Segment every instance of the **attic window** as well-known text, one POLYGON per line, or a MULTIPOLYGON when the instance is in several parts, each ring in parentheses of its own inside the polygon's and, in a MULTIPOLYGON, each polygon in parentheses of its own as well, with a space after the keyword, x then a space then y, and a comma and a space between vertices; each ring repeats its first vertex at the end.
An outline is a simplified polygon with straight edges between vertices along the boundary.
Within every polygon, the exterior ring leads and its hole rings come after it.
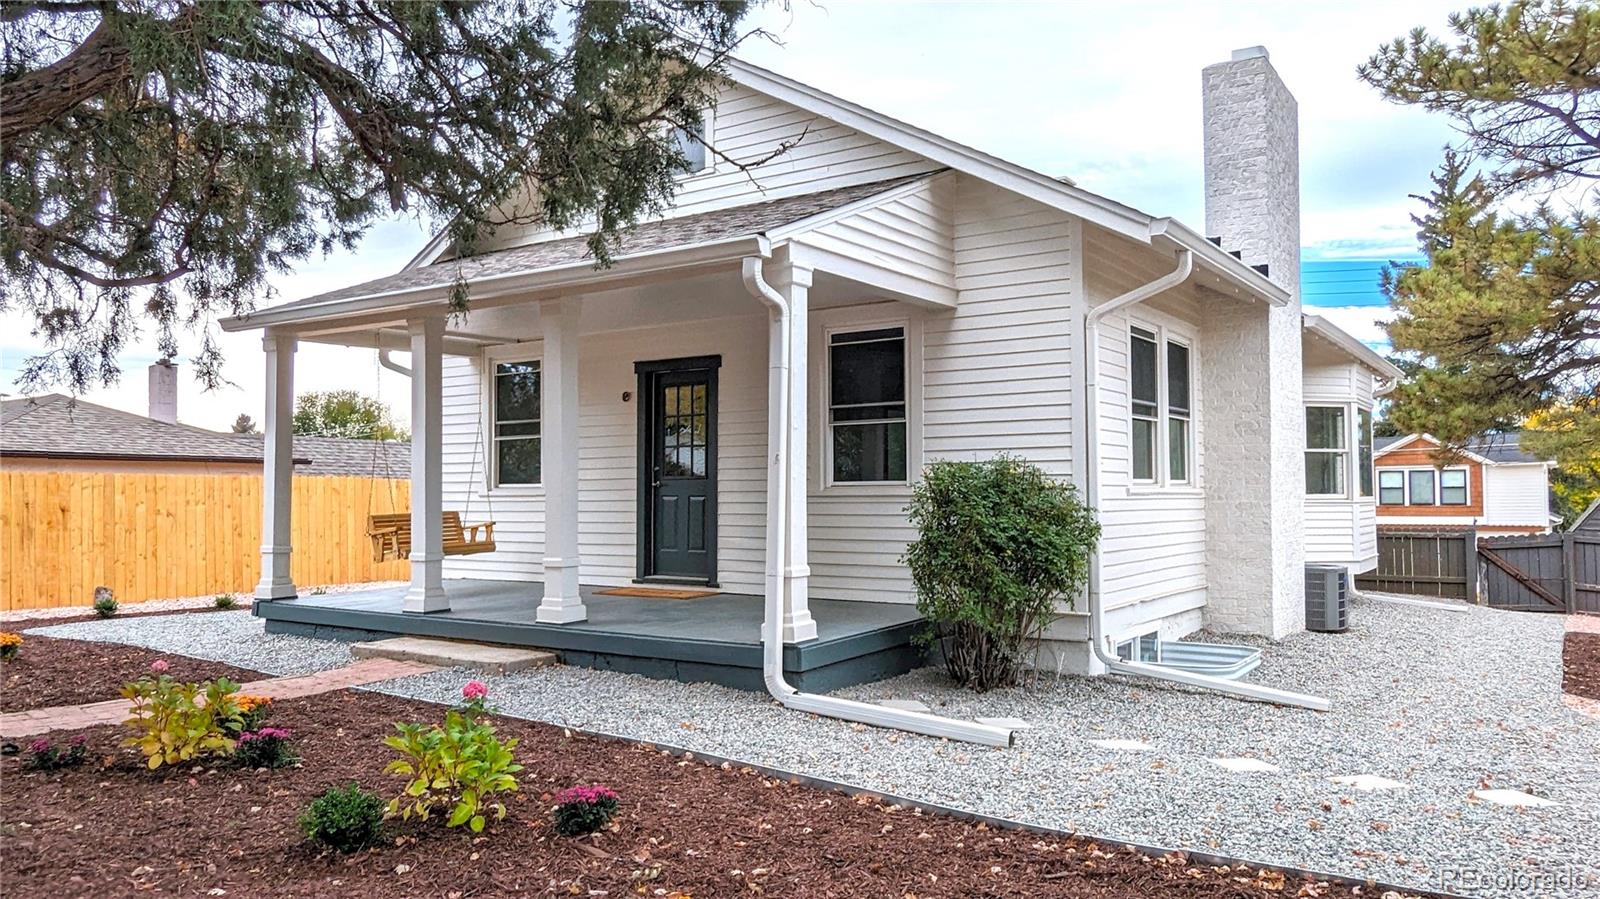
POLYGON ((686 162, 682 169, 683 174, 691 175, 705 172, 711 165, 711 155, 708 148, 710 128, 712 121, 712 111, 708 108, 702 112, 700 126, 693 128, 674 128, 673 137, 678 151, 686 162))

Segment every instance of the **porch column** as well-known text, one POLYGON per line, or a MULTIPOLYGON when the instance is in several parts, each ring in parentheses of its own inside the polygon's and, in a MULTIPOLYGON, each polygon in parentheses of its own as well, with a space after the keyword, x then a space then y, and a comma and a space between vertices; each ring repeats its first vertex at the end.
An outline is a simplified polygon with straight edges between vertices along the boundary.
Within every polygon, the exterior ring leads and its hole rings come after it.
POLYGON ((446 321, 442 316, 408 321, 411 350, 411 550, 409 555, 411 583, 404 601, 404 611, 418 613, 448 611, 449 602, 442 586, 442 385, 443 339, 446 321))
POLYGON ((262 339, 266 362, 266 401, 264 422, 263 467, 263 516, 260 579, 254 593, 257 600, 295 598, 297 591, 291 576, 291 525, 293 452, 292 423, 294 398, 293 365, 297 342, 293 336, 269 334, 262 339))
POLYGON ((541 478, 545 495, 544 595, 536 611, 537 622, 561 624, 586 620, 587 612, 580 594, 579 581, 578 437, 579 299, 571 296, 542 305, 543 359, 541 367, 541 478))
POLYGON ((788 539, 784 548, 782 640, 788 644, 817 638, 817 626, 809 611, 808 512, 808 349, 808 292, 812 282, 812 269, 784 261, 773 270, 772 286, 786 297, 790 306, 790 380, 788 396, 790 416, 787 425, 787 471, 785 475, 787 493, 788 539))

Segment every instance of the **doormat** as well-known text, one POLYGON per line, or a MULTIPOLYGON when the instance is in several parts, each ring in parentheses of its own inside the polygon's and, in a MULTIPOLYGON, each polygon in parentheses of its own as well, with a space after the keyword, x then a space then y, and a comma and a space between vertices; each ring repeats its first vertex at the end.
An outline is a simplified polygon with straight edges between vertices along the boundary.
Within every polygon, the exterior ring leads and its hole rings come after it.
POLYGON ((596 595, 619 596, 643 598, 669 599, 682 600, 700 598, 717 595, 721 591, 713 590, 679 589, 639 587, 619 587, 595 591, 596 595))

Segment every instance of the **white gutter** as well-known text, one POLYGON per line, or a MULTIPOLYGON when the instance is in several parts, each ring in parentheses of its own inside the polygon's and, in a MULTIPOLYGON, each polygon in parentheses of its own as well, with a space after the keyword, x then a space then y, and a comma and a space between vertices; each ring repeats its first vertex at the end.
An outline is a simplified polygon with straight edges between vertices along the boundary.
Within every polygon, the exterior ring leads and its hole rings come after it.
MULTIPOLYGON (((1267 687, 1185 672, 1155 665, 1121 660, 1105 648, 1103 606, 1100 588, 1102 559, 1097 547, 1090 559, 1088 594, 1089 639, 1094 655, 1113 673, 1152 678, 1216 691, 1243 698, 1326 711, 1331 707, 1327 699, 1267 687)), ((1085 486, 1086 501, 1091 508, 1098 511, 1100 500, 1098 380, 1099 358, 1099 321, 1107 315, 1145 301, 1181 284, 1192 275, 1194 265, 1193 252, 1186 248, 1179 248, 1176 270, 1092 308, 1085 315, 1084 341, 1086 369, 1084 383, 1087 482, 1085 486)))
POLYGON ((782 609, 782 575, 788 532, 786 461, 788 457, 790 353, 789 305, 784 297, 764 280, 762 256, 750 256, 743 259, 742 274, 746 290, 769 307, 769 354, 767 519, 766 542, 765 613, 762 633, 764 682, 770 694, 788 709, 872 725, 985 745, 1007 747, 1013 743, 1013 730, 817 694, 801 693, 785 680, 783 670, 782 609))
POLYGON ((388 369, 408 378, 412 377, 412 370, 396 362, 391 358, 389 349, 380 348, 378 351, 378 361, 384 368, 388 369))

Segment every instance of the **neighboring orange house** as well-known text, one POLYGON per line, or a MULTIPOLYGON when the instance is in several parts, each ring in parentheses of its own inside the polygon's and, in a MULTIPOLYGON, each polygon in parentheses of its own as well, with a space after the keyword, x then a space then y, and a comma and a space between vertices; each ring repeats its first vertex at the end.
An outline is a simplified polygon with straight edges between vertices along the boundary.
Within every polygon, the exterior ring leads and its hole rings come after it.
POLYGON ((1417 434, 1375 440, 1378 487, 1377 519, 1380 529, 1403 527, 1473 527, 1485 534, 1547 534, 1556 519, 1550 513, 1549 471, 1556 464, 1521 450, 1519 433, 1487 435, 1465 445, 1458 459, 1440 467, 1434 456, 1441 444, 1428 434, 1417 434))

